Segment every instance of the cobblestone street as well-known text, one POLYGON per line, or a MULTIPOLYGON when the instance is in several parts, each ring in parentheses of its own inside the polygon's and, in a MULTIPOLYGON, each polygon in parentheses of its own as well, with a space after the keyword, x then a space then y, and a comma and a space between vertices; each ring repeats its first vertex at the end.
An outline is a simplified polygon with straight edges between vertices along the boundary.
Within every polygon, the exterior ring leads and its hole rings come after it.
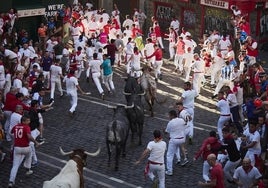
MULTIPOLYGON (((132 142, 128 140, 126 158, 120 158, 119 171, 114 171, 113 162, 109 168, 107 164, 108 156, 105 141, 105 128, 108 122, 112 121, 112 110, 107 108, 108 104, 120 103, 125 104, 125 98, 122 92, 125 80, 120 77, 125 76, 125 70, 123 66, 115 68, 114 78, 116 90, 116 95, 106 95, 105 100, 101 100, 96 88, 92 81, 87 84, 84 75, 79 82, 84 91, 89 91, 93 94, 86 96, 79 95, 78 107, 74 117, 68 117, 68 111, 70 106, 68 96, 60 98, 58 92, 55 98, 54 109, 44 114, 46 143, 37 148, 37 155, 39 159, 39 165, 33 169, 35 173, 30 177, 25 177, 23 167, 20 168, 16 181, 16 186, 20 188, 41 188, 43 181, 48 180, 55 176, 64 165, 68 158, 60 155, 59 148, 60 145, 65 151, 77 148, 83 148, 90 152, 95 152, 100 145, 101 153, 96 157, 87 157, 88 164, 84 172, 86 188, 97 187, 113 187, 117 188, 130 187, 152 187, 151 181, 144 179, 143 172, 146 163, 145 159, 138 167, 134 164, 144 149, 149 141, 153 139, 152 133, 154 129, 163 129, 166 125, 168 121, 167 111, 174 108, 175 101, 181 93, 183 81, 178 74, 173 73, 174 66, 166 60, 163 67, 163 80, 158 82, 158 98, 160 101, 167 100, 164 104, 156 104, 154 107, 155 112, 155 117, 150 117, 148 111, 146 111, 142 146, 138 146, 137 138, 132 142)), ((197 182, 202 179, 202 160, 192 162, 193 154, 198 149, 204 138, 208 136, 208 131, 215 130, 218 115, 215 110, 210 109, 208 106, 216 102, 209 98, 212 94, 209 88, 205 88, 201 90, 201 95, 196 99, 195 118, 195 129, 193 145, 187 145, 190 162, 184 167, 177 165, 174 166, 173 176, 166 176, 166 188, 176 188, 197 187, 197 182)), ((1 168, 0 177, 0 187, 7 187, 10 172, 12 164, 8 156, 4 163, 0 164, 1 168)), ((8 149, 8 144, 5 142, 5 149, 8 149)), ((145 109, 149 108, 144 101, 145 109)), ((163 139, 168 142, 167 138, 163 139)))

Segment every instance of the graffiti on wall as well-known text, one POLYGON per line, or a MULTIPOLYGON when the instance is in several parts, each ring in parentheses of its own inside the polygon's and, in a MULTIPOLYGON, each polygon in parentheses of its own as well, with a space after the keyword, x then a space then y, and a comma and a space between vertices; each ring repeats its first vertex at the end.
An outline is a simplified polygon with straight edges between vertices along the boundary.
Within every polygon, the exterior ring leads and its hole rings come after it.
MULTIPOLYGON (((157 19, 161 28, 168 28, 172 19, 173 13, 173 5, 169 3, 157 2, 155 2, 154 5, 154 15, 156 19, 156 21, 157 19)), ((166 32, 165 30, 164 32, 166 32)))
POLYGON ((196 15, 194 11, 190 10, 184 10, 183 13, 183 25, 188 28, 194 27, 196 23, 196 15))
POLYGON ((210 31, 214 30, 215 29, 221 31, 228 31, 231 29, 230 26, 230 16, 229 12, 217 9, 209 8, 206 9, 205 18, 205 30, 210 31))

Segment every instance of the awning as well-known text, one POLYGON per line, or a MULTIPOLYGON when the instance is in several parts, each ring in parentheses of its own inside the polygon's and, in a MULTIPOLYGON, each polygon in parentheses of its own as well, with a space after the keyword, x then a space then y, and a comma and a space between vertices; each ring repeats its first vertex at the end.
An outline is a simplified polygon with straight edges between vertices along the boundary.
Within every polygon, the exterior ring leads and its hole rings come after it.
POLYGON ((17 8, 17 13, 19 18, 24 17, 36 16, 45 15, 46 9, 45 7, 41 6, 32 6, 30 7, 21 7, 17 8))

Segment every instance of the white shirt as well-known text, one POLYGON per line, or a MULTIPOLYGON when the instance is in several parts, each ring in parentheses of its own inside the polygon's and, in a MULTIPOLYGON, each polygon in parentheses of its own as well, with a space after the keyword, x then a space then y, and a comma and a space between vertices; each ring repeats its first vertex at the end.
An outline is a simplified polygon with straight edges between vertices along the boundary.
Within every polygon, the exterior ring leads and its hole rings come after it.
POLYGON ((13 112, 10 117, 10 120, 9 133, 11 133, 12 128, 16 125, 20 123, 21 123, 21 119, 22 115, 18 113, 14 112, 13 112))
POLYGON ((246 173, 242 167, 243 166, 241 166, 237 168, 234 173, 233 177, 234 179, 238 179, 243 185, 243 186, 239 188, 249 188, 249 187, 254 181, 258 179, 262 176, 259 171, 256 167, 253 167, 250 172, 246 173))
POLYGON ((193 58, 193 54, 191 53, 184 53, 183 55, 183 59, 185 59, 185 62, 184 67, 186 67, 190 68, 192 66, 192 62, 194 59, 193 58))
POLYGON ((18 89, 21 89, 22 87, 22 81, 21 80, 16 78, 15 80, 14 78, 13 85, 14 87, 18 89))
POLYGON ((164 158, 166 147, 166 142, 162 141, 157 142, 153 141, 150 141, 147 146, 147 148, 150 152, 150 156, 149 156, 148 160, 159 163, 164 163, 164 158))
POLYGON ((170 139, 183 138, 184 138, 185 134, 185 123, 184 119, 176 117, 176 118, 173 119, 168 122, 165 132, 169 133, 170 139))
POLYGON ((132 22, 134 21, 130 19, 126 19, 123 23, 122 25, 125 29, 127 25, 128 27, 129 25, 129 29, 131 29, 134 22, 132 22))
POLYGON ((3 65, 0 65, 0 81, 5 81, 5 70, 3 65))
POLYGON ((191 50, 191 53, 193 53, 195 48, 197 47, 197 45, 195 41, 191 39, 191 40, 186 39, 184 40, 183 40, 185 44, 185 49, 188 49, 190 46, 191 50))
POLYGON ((144 52, 145 50, 146 52, 146 54, 144 55, 148 56, 152 55, 154 52, 154 44, 152 43, 149 43, 145 44, 144 52))
POLYGON ((226 40, 221 39, 219 42, 219 49, 222 50, 228 50, 228 46, 232 45, 231 44, 230 40, 228 39, 224 39, 226 40))
POLYGON ((257 130, 253 133, 248 132, 248 134, 246 134, 247 140, 249 143, 256 142, 257 142, 253 147, 249 148, 248 147, 248 151, 258 155, 261 153, 260 137, 260 135, 258 131, 257 130))
POLYGON ((194 61, 192 66, 193 68, 194 73, 204 73, 205 69, 205 62, 204 61, 200 59, 201 60, 196 60, 194 61))
POLYGON ((47 48, 45 49, 49 52, 54 52, 54 51, 53 47, 59 43, 57 41, 53 41, 50 39, 46 42, 47 48))
POLYGON ((29 49, 27 48, 28 49, 20 48, 19 52, 20 52, 22 56, 29 58, 31 53, 29 49))
POLYGON ((233 93, 231 93, 227 95, 227 98, 226 98, 229 103, 230 108, 234 107, 238 105, 236 95, 233 93))
POLYGON ((51 65, 50 70, 51 81, 56 81, 60 80, 60 76, 62 75, 62 68, 59 66, 55 65, 51 65))
POLYGON ((178 20, 172 20, 170 24, 170 28, 171 27, 176 31, 180 30, 179 29, 180 23, 178 20))
POLYGON ((192 89, 190 90, 186 90, 182 92, 182 96, 181 96, 183 99, 183 106, 186 108, 194 108, 194 100, 197 94, 198 93, 194 90, 192 89))
POLYGON ((216 104, 216 105, 219 109, 221 115, 229 115, 230 113, 230 109, 228 101, 224 99, 219 100, 216 104))
POLYGON ((68 78, 66 75, 63 81, 64 82, 66 82, 66 92, 69 93, 73 92, 77 92, 78 81, 76 77, 72 76, 68 78))
POLYGON ((8 49, 5 49, 4 54, 5 57, 8 57, 8 59, 14 59, 18 57, 18 55, 14 52, 8 49))
POLYGON ((94 73, 99 73, 101 70, 100 65, 101 67, 102 62, 100 60, 96 59, 97 60, 93 60, 89 61, 89 67, 91 68, 91 72, 94 73))

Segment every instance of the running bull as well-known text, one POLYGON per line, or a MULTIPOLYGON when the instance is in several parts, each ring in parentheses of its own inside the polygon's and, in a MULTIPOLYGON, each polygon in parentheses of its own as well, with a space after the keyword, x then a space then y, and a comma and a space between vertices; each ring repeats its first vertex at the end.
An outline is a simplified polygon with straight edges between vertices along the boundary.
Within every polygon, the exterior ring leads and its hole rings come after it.
POLYGON ((87 166, 86 165, 86 160, 87 156, 97 156, 100 152, 100 148, 94 153, 90 153, 82 149, 76 149, 69 152, 64 152, 60 146, 60 151, 62 155, 66 156, 67 154, 70 158, 70 159, 63 168, 58 175, 53 178, 53 179, 49 181, 45 181, 43 184, 43 188, 60 188, 58 187, 65 188, 84 188, 83 167, 87 166))
POLYGON ((127 117, 126 109, 135 107, 133 106, 135 105, 128 106, 120 104, 118 104, 115 106, 108 105, 108 108, 110 108, 114 109, 113 120, 107 125, 106 130, 106 142, 108 153, 108 157, 109 157, 108 161, 108 165, 110 166, 111 156, 111 149, 112 145, 114 145, 116 149, 115 164, 115 170, 118 170, 119 166, 119 159, 122 151, 122 156, 125 157, 126 153, 126 145, 128 137, 129 131, 129 121, 127 117))

